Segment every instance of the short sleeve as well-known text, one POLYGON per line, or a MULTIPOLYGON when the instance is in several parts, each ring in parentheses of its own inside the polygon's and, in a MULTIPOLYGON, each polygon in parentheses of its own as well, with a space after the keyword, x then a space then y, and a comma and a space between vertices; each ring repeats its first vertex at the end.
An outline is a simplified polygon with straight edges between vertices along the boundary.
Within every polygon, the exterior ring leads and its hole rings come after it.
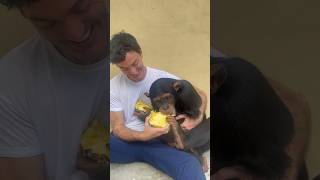
POLYGON ((164 74, 160 75, 166 78, 169 78, 176 79, 180 80, 182 78, 177 77, 177 76, 172 74, 168 72, 162 71, 164 74))
POLYGON ((123 111, 123 108, 119 97, 115 95, 115 93, 111 91, 110 92, 110 111, 116 112, 119 111, 123 111))
POLYGON ((21 107, 20 109, 11 102, 10 103, 9 98, 0 95, 0 157, 28 157, 37 155, 41 154, 40 145, 37 135, 35 126, 32 122, 27 116, 25 112, 24 113, 21 107))

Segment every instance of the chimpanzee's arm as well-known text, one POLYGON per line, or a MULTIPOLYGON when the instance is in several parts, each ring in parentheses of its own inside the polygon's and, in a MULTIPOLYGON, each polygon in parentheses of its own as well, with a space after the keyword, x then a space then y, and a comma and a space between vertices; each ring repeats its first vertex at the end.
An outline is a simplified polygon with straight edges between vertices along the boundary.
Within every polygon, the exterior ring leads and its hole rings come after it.
POLYGON ((172 133, 172 134, 174 137, 175 145, 177 149, 185 149, 184 141, 185 137, 184 133, 181 129, 176 120, 173 116, 169 116, 168 115, 167 120, 170 125, 170 129, 172 133))
POLYGON ((210 141, 210 120, 206 119, 199 124, 199 125, 192 129, 190 131, 185 137, 184 140, 185 149, 197 148, 206 144, 210 141))

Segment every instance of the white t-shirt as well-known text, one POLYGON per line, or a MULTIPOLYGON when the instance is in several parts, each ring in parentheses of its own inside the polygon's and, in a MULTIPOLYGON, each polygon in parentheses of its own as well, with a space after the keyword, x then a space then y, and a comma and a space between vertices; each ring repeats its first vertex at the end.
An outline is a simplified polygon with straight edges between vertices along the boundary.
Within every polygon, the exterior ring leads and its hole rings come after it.
POLYGON ((77 153, 79 149, 80 137, 83 131, 87 126, 89 120, 93 119, 101 103, 105 104, 100 108, 105 110, 107 94, 107 87, 108 79, 106 75, 109 70, 107 61, 101 61, 95 64, 85 66, 74 64, 66 59, 53 47, 51 43, 40 37, 36 36, 17 47, 0 59, 0 157, 29 157, 42 154, 44 156, 47 180, 87 180, 86 174, 79 172, 76 168, 77 153))
POLYGON ((122 73, 119 74, 110 80, 110 111, 115 112, 123 111, 126 128, 127 127, 133 130, 140 131, 144 131, 144 123, 135 116, 133 115, 136 102, 140 99, 146 103, 151 104, 150 99, 144 95, 145 92, 149 92, 150 87, 154 81, 160 78, 169 78, 178 79, 178 77, 167 72, 148 67, 147 66, 147 70, 146 77, 142 81, 138 82, 134 82, 130 80, 127 76, 122 73))

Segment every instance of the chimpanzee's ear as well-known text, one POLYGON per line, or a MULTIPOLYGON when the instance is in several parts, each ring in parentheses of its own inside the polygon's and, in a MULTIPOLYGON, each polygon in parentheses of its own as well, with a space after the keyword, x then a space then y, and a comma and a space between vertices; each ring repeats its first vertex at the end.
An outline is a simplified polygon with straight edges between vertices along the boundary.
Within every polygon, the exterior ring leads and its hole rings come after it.
POLYGON ((183 87, 181 83, 182 82, 178 80, 176 81, 172 84, 172 86, 177 93, 180 93, 182 91, 183 87))
POLYGON ((150 96, 148 92, 145 92, 144 95, 149 98, 150 98, 150 96))
POLYGON ((212 64, 210 68, 210 74, 211 88, 211 93, 214 94, 225 81, 227 78, 227 72, 225 67, 221 64, 212 64))

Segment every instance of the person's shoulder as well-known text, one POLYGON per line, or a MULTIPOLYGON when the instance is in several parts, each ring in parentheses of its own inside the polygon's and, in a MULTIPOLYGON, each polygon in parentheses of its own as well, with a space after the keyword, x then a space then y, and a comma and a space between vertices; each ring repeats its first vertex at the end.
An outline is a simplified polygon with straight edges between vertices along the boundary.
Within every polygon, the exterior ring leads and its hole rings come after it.
POLYGON ((123 74, 120 73, 116 75, 111 79, 110 80, 110 87, 113 88, 117 87, 121 84, 124 83, 125 79, 123 75, 123 74))
POLYGON ((118 74, 116 75, 110 79, 110 82, 115 83, 118 81, 120 81, 120 80, 122 76, 122 74, 118 74))
POLYGON ((13 65, 17 65, 21 66, 22 64, 27 63, 31 60, 35 58, 38 54, 40 50, 42 41, 39 35, 36 35, 26 40, 20 44, 16 47, 11 50, 6 54, 2 57, 0 59, 0 66, 4 67, 5 66, 13 65))
POLYGON ((152 73, 169 73, 163 70, 158 69, 151 67, 147 66, 147 70, 152 73))
POLYGON ((151 67, 147 67, 147 70, 151 73, 149 74, 155 75, 159 75, 160 76, 170 74, 169 72, 162 70, 151 67))
POLYGON ((150 72, 150 76, 156 78, 166 78, 181 79, 179 78, 175 75, 166 71, 158 69, 153 68, 151 67, 147 67, 149 72, 150 72))
POLYGON ((40 41, 39 37, 34 37, 25 41, 15 48, 9 51, 7 54, 0 58, 0 84, 6 84, 6 86, 15 87, 17 88, 22 86, 22 84, 29 80, 32 76, 31 75, 36 67, 37 69, 39 65, 35 63, 36 61, 40 62, 44 60, 39 57, 39 48, 38 48, 40 41), (38 60, 35 59, 38 58, 38 60))
POLYGON ((16 47, 12 49, 6 54, 1 58, 8 58, 15 55, 26 55, 20 53, 28 53, 33 52, 40 49, 34 49, 38 47, 43 41, 43 39, 39 36, 41 35, 35 35, 27 39, 21 43, 16 47))

